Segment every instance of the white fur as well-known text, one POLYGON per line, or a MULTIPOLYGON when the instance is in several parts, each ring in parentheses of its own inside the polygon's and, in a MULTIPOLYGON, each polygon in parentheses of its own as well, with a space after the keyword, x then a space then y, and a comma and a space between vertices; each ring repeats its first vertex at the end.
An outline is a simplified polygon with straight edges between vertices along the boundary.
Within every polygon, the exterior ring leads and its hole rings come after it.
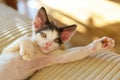
MULTIPOLYGON (((86 46, 82 47, 78 47, 69 49, 65 51, 58 50, 54 51, 53 52, 49 54, 45 54, 41 53, 40 48, 37 46, 35 46, 35 52, 34 56, 31 61, 28 62, 28 61, 23 60, 20 54, 18 53, 20 52, 14 52, 6 54, 4 53, 0 55, 0 79, 3 80, 22 80, 28 77, 35 72, 35 71, 45 67, 50 66, 54 64, 61 63, 66 63, 74 61, 85 58, 85 57, 98 51, 100 51, 104 49, 110 49, 114 46, 114 42, 111 38, 105 37, 104 38, 97 40, 90 44, 86 46), (102 46, 105 44, 107 43, 108 45, 104 47, 102 46), (104 43, 100 43, 105 40, 106 40, 108 40, 104 43)), ((24 40, 26 40, 30 39, 27 37, 25 38, 28 38, 24 40)), ((30 50, 27 46, 27 49, 25 50, 30 50)), ((28 44, 29 43, 25 44, 28 45, 28 44)), ((29 44, 31 44, 30 42, 29 44)))
POLYGON ((57 34, 56 30, 51 31, 53 30, 44 30, 46 31, 41 31, 47 34, 47 38, 42 38, 40 33, 36 33, 38 34, 34 35, 35 37, 34 38, 34 42, 35 40, 40 47, 42 51, 42 52, 47 53, 52 51, 59 47, 59 44, 55 42, 54 43, 54 39, 58 38, 58 34, 57 34), (42 49, 45 47, 45 43, 48 43, 46 42, 51 42, 52 44, 49 48, 49 50, 42 49))
POLYGON ((41 52, 42 51, 44 53, 48 53, 53 51, 54 50, 58 49, 59 48, 59 44, 55 42, 54 43, 54 38, 55 40, 58 36, 56 31, 54 29, 53 31, 49 30, 43 30, 42 32, 46 33, 47 37, 48 38, 44 38, 40 36, 42 35, 40 33, 34 34, 33 33, 32 37, 24 36, 18 39, 11 44, 2 51, 2 53, 6 53, 19 51, 21 56, 22 56, 23 59, 29 61, 34 57, 35 47, 37 47, 39 48, 35 51, 41 52), (47 49, 42 49, 46 46, 45 45, 46 42, 51 42, 52 44, 49 48, 49 49, 45 50, 47 49))

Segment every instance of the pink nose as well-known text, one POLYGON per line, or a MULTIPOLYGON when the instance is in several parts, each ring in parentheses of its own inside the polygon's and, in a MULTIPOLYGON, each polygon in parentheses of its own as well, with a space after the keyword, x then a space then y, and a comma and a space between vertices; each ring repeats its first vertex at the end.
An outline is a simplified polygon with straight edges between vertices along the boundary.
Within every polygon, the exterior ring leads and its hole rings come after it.
POLYGON ((52 45, 52 43, 51 42, 46 42, 48 43, 45 43, 47 47, 48 45, 48 47, 52 45))

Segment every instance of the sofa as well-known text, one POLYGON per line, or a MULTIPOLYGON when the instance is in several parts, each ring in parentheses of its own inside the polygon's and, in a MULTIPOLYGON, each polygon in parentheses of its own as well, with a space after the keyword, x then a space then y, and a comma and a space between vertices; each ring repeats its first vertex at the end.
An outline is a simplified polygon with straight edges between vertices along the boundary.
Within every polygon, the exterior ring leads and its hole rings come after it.
MULTIPOLYGON (((104 51, 106 52, 101 52, 94 54, 91 55, 81 60, 70 63, 64 64, 59 64, 48 67, 45 68, 40 70, 34 74, 28 79, 25 80, 120 80, 120 55, 110 51, 104 51)), ((18 12, 10 7, 7 6, 3 4, 0 4, 0 50, 1 52, 3 48, 12 42, 16 39, 26 34, 29 35, 31 35, 31 24, 32 20, 29 18, 25 16, 18 14, 18 12)))

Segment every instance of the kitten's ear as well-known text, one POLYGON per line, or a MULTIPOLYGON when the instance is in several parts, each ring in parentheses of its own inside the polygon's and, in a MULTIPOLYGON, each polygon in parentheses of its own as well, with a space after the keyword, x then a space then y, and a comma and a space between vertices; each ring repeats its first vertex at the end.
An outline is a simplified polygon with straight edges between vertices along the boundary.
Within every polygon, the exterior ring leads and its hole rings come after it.
POLYGON ((65 42, 69 40, 71 38, 75 31, 77 27, 77 25, 72 25, 65 27, 61 28, 61 38, 63 42, 65 42))
POLYGON ((33 21, 33 30, 36 31, 42 28, 44 26, 42 25, 49 24, 49 20, 47 14, 47 13, 44 7, 41 7, 35 17, 33 21))

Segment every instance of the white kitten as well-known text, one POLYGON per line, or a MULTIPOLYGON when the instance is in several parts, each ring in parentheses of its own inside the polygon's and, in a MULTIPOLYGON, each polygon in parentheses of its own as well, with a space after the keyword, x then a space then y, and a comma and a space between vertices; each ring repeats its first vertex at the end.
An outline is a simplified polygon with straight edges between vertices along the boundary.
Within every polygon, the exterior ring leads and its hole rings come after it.
POLYGON ((0 55, 0 79, 3 80, 21 80, 25 79, 31 75, 36 71, 42 68, 53 65, 53 64, 66 63, 74 61, 85 58, 87 56, 101 50, 106 49, 111 49, 114 45, 114 40, 110 39, 112 38, 104 37, 98 40, 94 41, 90 44, 86 46, 73 48, 66 50, 63 51, 58 49, 61 44, 70 39, 70 38, 73 34, 76 28, 76 25, 66 26, 68 27, 59 28, 53 23, 49 22, 45 9, 45 8, 42 7, 38 12, 33 22, 33 33, 32 37, 29 37, 25 36, 17 40, 3 50, 3 54, 0 55), (45 54, 45 53, 49 53, 50 54, 45 54), (60 53, 58 54, 55 53, 60 53), (25 61, 26 60, 28 61, 25 61))
POLYGON ((20 52, 20 54, 24 60, 30 61, 34 56, 34 53, 39 52, 46 53, 50 53, 50 52, 55 50, 59 48, 61 44, 65 42, 70 39, 73 34, 75 31, 77 26, 76 25, 72 25, 63 27, 60 28, 56 26, 53 22, 49 22, 47 14, 45 8, 42 7, 38 12, 34 20, 33 21, 33 25, 32 30, 33 32, 32 37, 24 36, 19 39, 15 41, 7 47, 4 49, 2 53, 17 52, 15 51, 20 52))

